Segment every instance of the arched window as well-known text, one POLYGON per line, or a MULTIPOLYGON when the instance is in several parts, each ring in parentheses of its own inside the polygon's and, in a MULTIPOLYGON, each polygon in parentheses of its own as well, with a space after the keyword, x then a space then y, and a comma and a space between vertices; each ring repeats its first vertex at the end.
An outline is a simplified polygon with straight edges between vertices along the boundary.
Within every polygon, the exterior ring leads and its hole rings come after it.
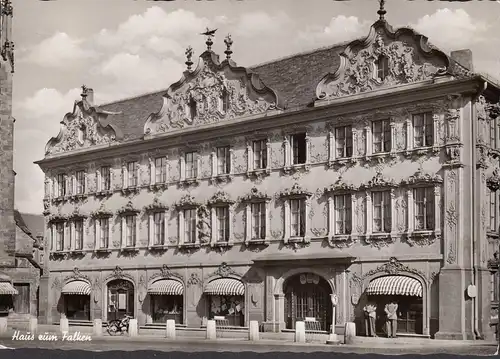
POLYGON ((384 81, 387 76, 388 76, 389 70, 389 59, 384 55, 380 55, 376 62, 377 77, 379 81, 384 81))

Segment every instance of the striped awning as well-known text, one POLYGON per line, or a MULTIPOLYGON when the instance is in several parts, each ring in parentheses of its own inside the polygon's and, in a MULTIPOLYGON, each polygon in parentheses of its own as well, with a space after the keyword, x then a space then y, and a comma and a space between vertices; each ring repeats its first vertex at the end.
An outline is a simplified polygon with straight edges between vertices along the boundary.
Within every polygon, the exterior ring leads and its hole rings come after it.
POLYGON ((17 295, 18 293, 18 291, 14 288, 12 284, 8 282, 0 282, 0 295, 17 295))
POLYGON ((374 279, 369 285, 366 291, 368 295, 398 295, 413 296, 422 297, 422 287, 421 283, 417 280, 413 278, 405 276, 385 276, 374 279))
POLYGON ((183 290, 184 288, 182 283, 178 281, 170 279, 164 279, 153 282, 148 289, 148 294, 161 295, 183 295, 183 290))
POLYGON ((90 284, 84 281, 79 280, 75 280, 65 284, 61 291, 62 294, 73 295, 90 295, 91 291, 91 287, 90 284))
POLYGON ((233 295, 244 296, 244 286, 242 282, 236 279, 228 278, 220 278, 209 282, 206 288, 205 293, 211 295, 233 295))

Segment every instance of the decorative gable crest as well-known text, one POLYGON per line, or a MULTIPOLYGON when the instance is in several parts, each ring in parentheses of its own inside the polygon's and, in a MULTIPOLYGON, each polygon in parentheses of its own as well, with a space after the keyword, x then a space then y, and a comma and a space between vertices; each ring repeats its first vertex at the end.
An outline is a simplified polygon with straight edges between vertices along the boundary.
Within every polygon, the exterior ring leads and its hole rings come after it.
MULTIPOLYGON (((264 115, 280 107, 276 92, 263 84, 257 74, 248 72, 245 68, 239 67, 229 58, 220 63, 218 56, 209 49, 201 55, 196 70, 190 70, 190 64, 180 81, 170 86, 163 98, 164 102, 160 111, 150 115, 145 125, 144 131, 145 135, 154 135, 177 130, 193 126, 197 126, 226 121, 240 117, 254 115, 264 115)), ((192 50, 186 52, 189 64, 192 50)))
POLYGON ((64 283, 65 283, 76 280, 82 280, 86 281, 90 284, 91 283, 91 279, 86 275, 82 274, 78 267, 74 267, 73 272, 73 273, 65 278, 64 283))
POLYGON ((218 276, 224 278, 224 277, 228 277, 234 275, 238 276, 238 274, 225 262, 224 262, 208 277, 218 276))
POLYGON ((310 192, 304 189, 297 183, 295 183, 292 187, 284 190, 279 193, 278 196, 280 198, 301 197, 308 197, 312 196, 312 192, 310 192))
POLYGON ((180 200, 175 204, 175 206, 177 209, 181 209, 191 207, 198 207, 202 204, 198 202, 197 202, 195 198, 192 196, 188 194, 187 194, 183 196, 182 196, 180 200))
POLYGON ((84 85, 82 88, 82 100, 74 102, 73 111, 65 115, 61 123, 61 127, 58 136, 50 139, 46 146, 45 151, 45 155, 52 155, 84 148, 114 143, 122 137, 121 133, 112 125, 103 125, 101 121, 109 115, 120 114, 112 112, 104 111, 93 106, 92 99, 87 99, 94 92, 84 85))
POLYGON ((135 282, 132 275, 128 274, 129 273, 124 273, 123 269, 119 266, 116 266, 112 273, 107 276, 105 280, 106 281, 112 278, 115 279, 128 279, 132 281, 133 282, 135 282))
POLYGON ((340 55, 340 65, 335 73, 326 75, 317 86, 316 95, 319 100, 328 100, 375 90, 381 88, 413 83, 432 79, 437 76, 441 76, 452 71, 448 56, 428 43, 426 37, 407 27, 394 30, 386 21, 380 20, 372 25, 369 35, 363 40, 358 39, 350 43, 340 55))
POLYGON ((235 201, 230 198, 229 194, 223 191, 217 191, 207 202, 208 205, 227 204, 233 204, 235 201))
POLYGON ((422 169, 423 168, 419 168, 414 174, 407 179, 402 181, 402 184, 406 185, 425 184, 435 184, 442 183, 443 181, 441 177, 437 174, 432 175, 434 174, 425 173, 422 169))
POLYGON ((145 205, 145 210, 148 211, 152 212, 156 211, 167 210, 168 208, 168 206, 160 201, 158 197, 155 197, 153 201, 153 202, 146 206, 145 205))
POLYGON ((161 271, 154 274, 150 277, 149 282, 151 283, 158 279, 166 279, 174 277, 183 280, 182 276, 170 270, 167 265, 164 264, 160 270, 161 271))
POLYGON ((339 177, 335 183, 324 189, 325 194, 327 194, 335 192, 348 192, 355 191, 357 187, 351 184, 348 184, 343 181, 342 177, 339 177))
POLYGON ((360 186, 359 188, 362 189, 380 188, 391 187, 395 187, 397 186, 394 180, 386 178, 382 173, 382 172, 378 171, 374 177, 366 183, 360 186))
POLYGON ((374 269, 369 271, 363 275, 363 278, 366 278, 372 275, 380 273, 385 273, 389 275, 396 275, 402 272, 406 272, 416 274, 423 278, 427 278, 424 273, 417 269, 411 268, 403 264, 395 257, 391 257, 388 262, 374 269))
POLYGON ((140 212, 140 210, 136 209, 133 205, 131 201, 128 201, 126 205, 119 209, 117 212, 119 215, 136 214, 140 212))
POLYGON ((248 194, 245 195, 239 198, 241 202, 264 201, 267 201, 271 199, 271 197, 263 192, 259 191, 259 189, 255 187, 253 187, 248 194))
POLYGON ((76 205, 73 211, 69 217, 69 219, 83 219, 87 217, 87 215, 82 213, 79 207, 77 206, 76 205))
POLYGON ((104 202, 102 202, 99 208, 91 213, 90 216, 93 218, 104 218, 111 217, 113 216, 113 212, 107 210, 104 202))

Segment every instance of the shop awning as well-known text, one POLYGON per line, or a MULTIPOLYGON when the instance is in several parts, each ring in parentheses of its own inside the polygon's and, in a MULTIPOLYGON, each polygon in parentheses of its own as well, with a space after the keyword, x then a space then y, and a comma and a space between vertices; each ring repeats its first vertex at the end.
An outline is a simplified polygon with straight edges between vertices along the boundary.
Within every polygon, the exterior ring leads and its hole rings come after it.
POLYGON ((245 291, 244 290, 244 284, 240 281, 236 279, 228 278, 220 278, 209 282, 206 288, 205 293, 211 295, 234 295, 243 296, 245 291))
POLYGON ((398 295, 413 296, 422 297, 422 287, 421 283, 417 280, 413 278, 405 276, 385 276, 378 278, 374 279, 369 285, 366 291, 368 295, 398 295))
POLYGON ((183 295, 183 284, 178 281, 170 279, 162 279, 152 283, 148 289, 148 294, 161 295, 183 295))
POLYGON ((90 284, 84 281, 79 280, 75 280, 65 284, 61 291, 62 294, 73 295, 90 295, 91 291, 91 287, 90 284))
POLYGON ((14 288, 12 284, 8 282, 0 282, 0 295, 17 295, 18 293, 18 291, 14 288))

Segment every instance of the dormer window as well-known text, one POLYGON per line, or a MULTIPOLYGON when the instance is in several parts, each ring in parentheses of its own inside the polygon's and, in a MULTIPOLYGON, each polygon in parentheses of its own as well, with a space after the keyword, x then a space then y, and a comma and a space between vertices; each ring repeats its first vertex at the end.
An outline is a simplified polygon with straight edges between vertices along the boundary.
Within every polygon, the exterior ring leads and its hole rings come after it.
POLYGON ((194 120, 197 115, 197 107, 196 101, 192 98, 191 97, 189 104, 189 115, 191 120, 194 120))
POLYGON ((383 82, 388 75, 389 73, 389 61, 386 55, 380 55, 376 61, 377 79, 383 82))
POLYGON ((223 90, 219 98, 219 110, 223 113, 227 113, 229 109, 229 94, 226 89, 223 89, 223 90))

